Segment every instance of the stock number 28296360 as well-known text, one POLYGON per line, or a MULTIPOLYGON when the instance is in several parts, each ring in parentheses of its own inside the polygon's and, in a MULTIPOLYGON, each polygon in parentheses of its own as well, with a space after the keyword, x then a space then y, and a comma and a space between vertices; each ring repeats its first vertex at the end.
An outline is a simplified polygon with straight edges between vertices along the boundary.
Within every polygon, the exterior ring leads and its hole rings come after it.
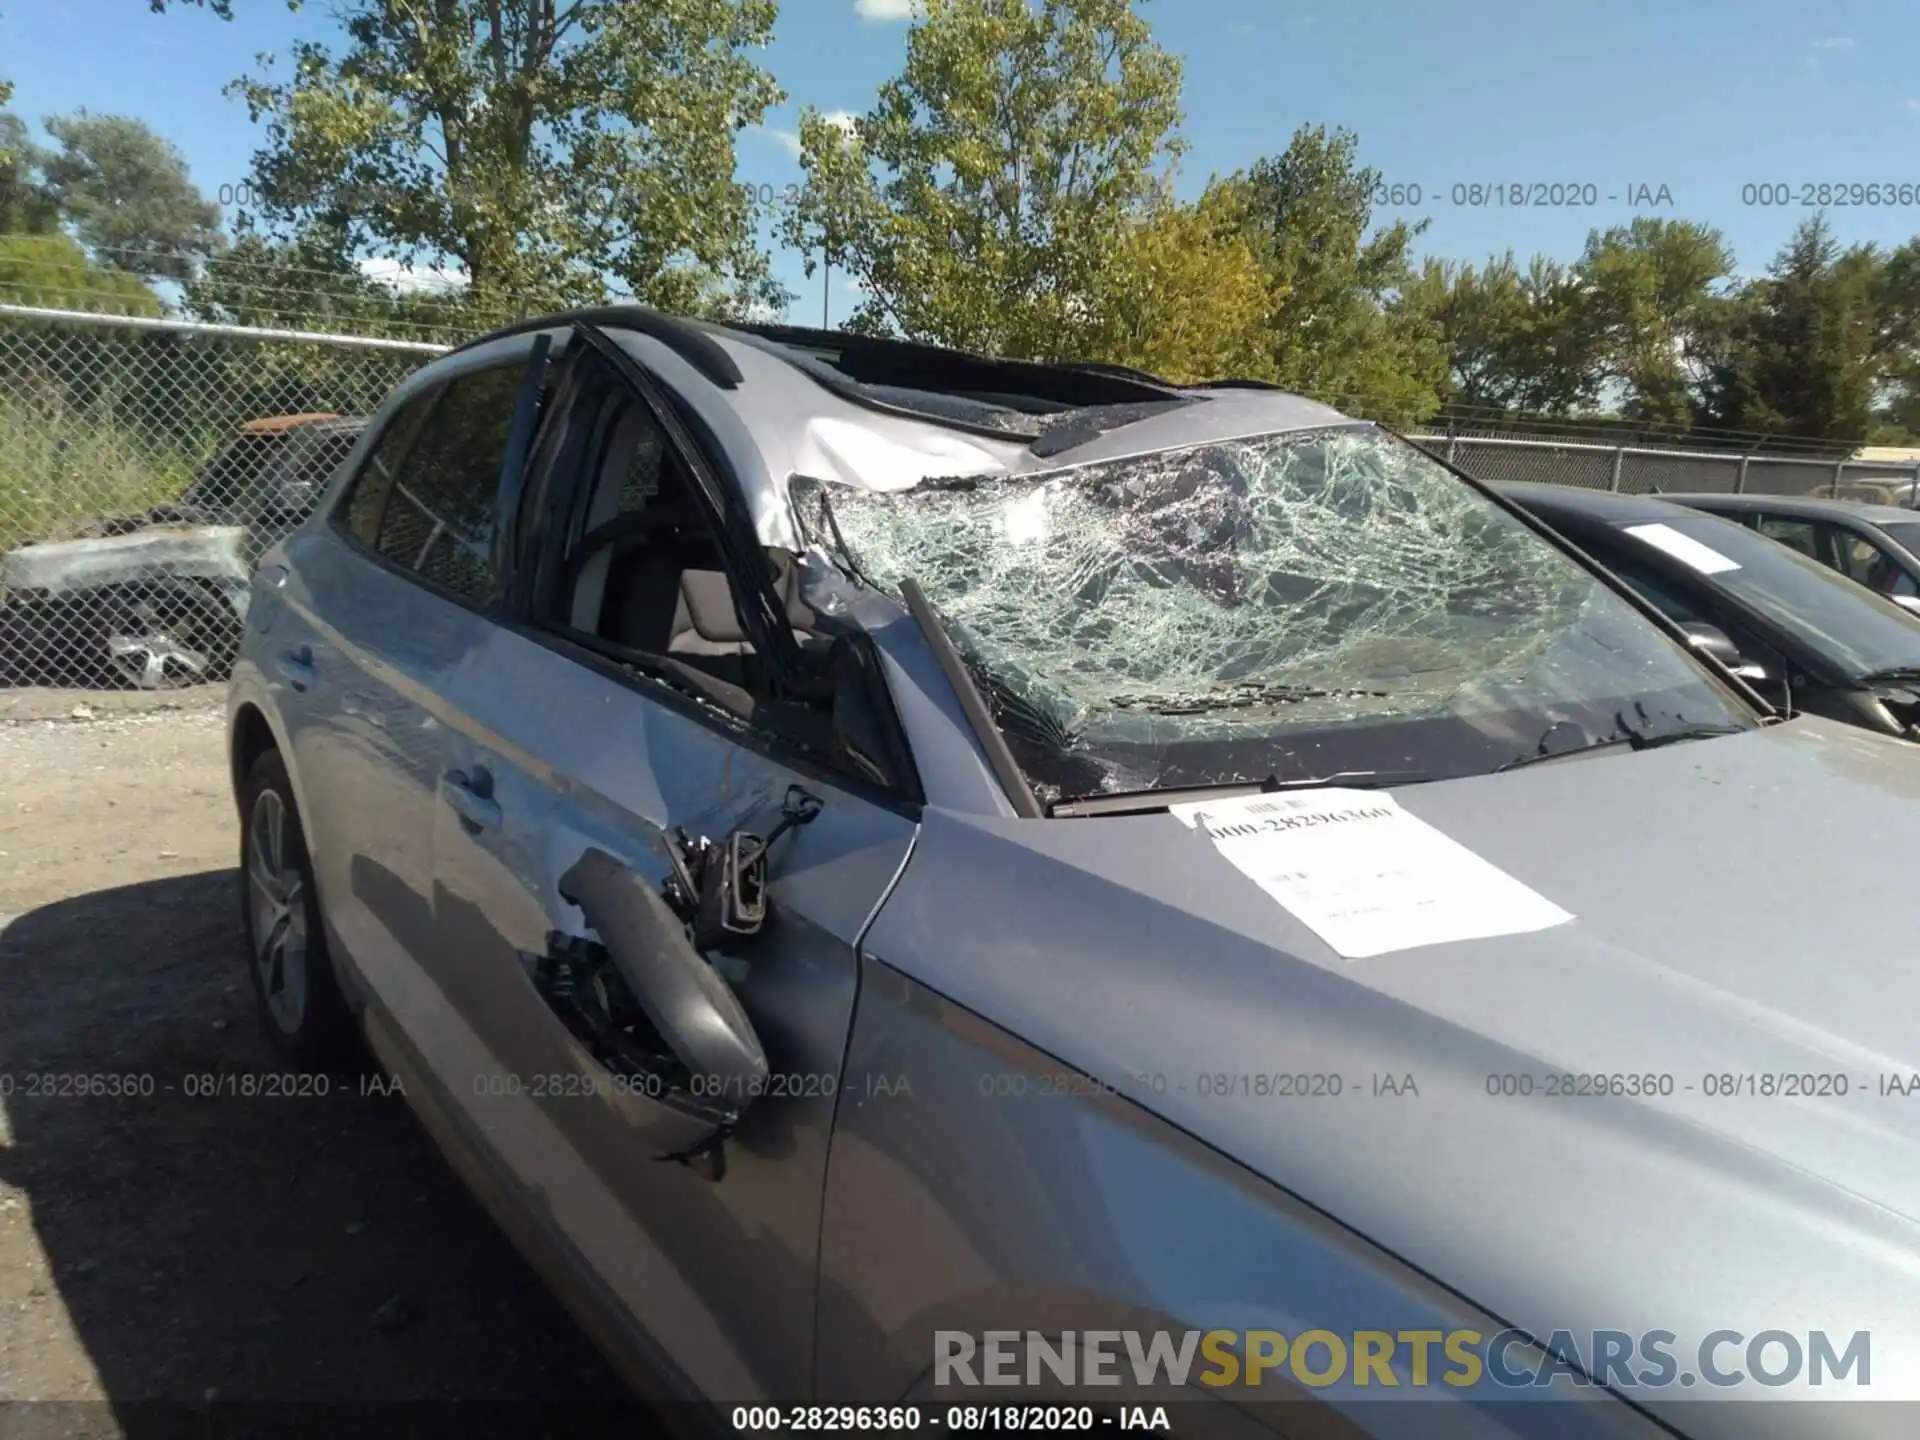
POLYGON ((1565 1098, 1671 1096, 1676 1088, 1674 1076, 1663 1072, 1549 1072, 1540 1074, 1507 1072, 1487 1074, 1486 1094, 1496 1097, 1526 1097, 1565 1098))

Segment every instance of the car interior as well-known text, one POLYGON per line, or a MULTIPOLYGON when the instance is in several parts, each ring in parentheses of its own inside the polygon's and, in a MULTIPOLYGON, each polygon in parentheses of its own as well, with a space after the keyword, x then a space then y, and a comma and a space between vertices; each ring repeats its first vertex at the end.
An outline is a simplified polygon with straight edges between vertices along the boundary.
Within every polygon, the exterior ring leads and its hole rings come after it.
POLYGON ((838 769, 898 794, 918 795, 918 782, 871 649, 843 627, 822 621, 800 597, 797 557, 781 548, 765 549, 774 589, 804 664, 797 693, 774 684, 774 661, 758 652, 741 618, 738 596, 692 474, 653 413, 631 393, 618 386, 594 401, 586 451, 592 482, 577 503, 546 614, 547 622, 591 639, 612 658, 635 664, 759 727, 778 733, 838 769))
MULTIPOLYGON (((559 591, 563 622, 572 630, 596 637, 619 650, 671 658, 748 693, 767 693, 765 666, 746 633, 720 551, 685 468, 648 408, 622 393, 607 397, 593 427, 599 437, 594 480, 561 568, 559 591)), ((798 596, 798 573, 790 553, 767 551, 788 621, 803 652, 823 655, 831 639, 817 633, 817 618, 798 596)))

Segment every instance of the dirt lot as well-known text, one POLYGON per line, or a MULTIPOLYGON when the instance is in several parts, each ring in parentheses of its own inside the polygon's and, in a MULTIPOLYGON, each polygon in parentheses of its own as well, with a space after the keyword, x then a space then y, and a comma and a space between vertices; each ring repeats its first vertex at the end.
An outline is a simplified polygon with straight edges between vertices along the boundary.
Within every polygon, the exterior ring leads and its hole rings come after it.
POLYGON ((0 692, 0 1399, 90 1403, 0 1408, 0 1434, 152 1434, 153 1400, 224 1413, 226 1402, 486 1401, 458 1408, 463 1419, 542 1413, 502 1402, 606 1402, 620 1394, 606 1366, 443 1165, 398 1098, 369 1093, 366 1073, 342 1072, 325 1099, 204 1098, 201 1077, 269 1073, 275 1062, 255 1030, 236 911, 236 828, 227 782, 219 695, 97 696, 0 692))

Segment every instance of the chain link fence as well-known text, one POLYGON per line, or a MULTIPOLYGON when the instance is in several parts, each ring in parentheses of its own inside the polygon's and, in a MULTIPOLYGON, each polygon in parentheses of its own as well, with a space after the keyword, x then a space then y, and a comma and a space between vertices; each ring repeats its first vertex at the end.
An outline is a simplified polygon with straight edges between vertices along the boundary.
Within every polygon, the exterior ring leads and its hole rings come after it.
POLYGON ((1920 463, 1892 464, 1750 452, 1718 452, 1603 445, 1573 441, 1416 432, 1408 437, 1478 478, 1490 481, 1552 483, 1632 493, 1739 493, 1790 496, 1824 495, 1913 508, 1920 502, 1920 463))
POLYGON ((298 523, 356 439, 364 416, 402 377, 444 347, 418 343, 71 313, 0 304, 0 686, 170 687, 224 679, 239 641, 253 565, 259 553, 298 523))
MULTIPOLYGON (((363 418, 402 377, 445 347, 426 343, 77 313, 0 303, 0 686, 167 687, 223 679, 239 639, 257 555, 301 520, 358 436, 363 418)), ((1832 493, 1914 506, 1920 469, 1768 454, 1669 450, 1556 440, 1426 433, 1411 438, 1486 479, 1543 481, 1633 492, 1722 491, 1776 494, 1832 493)))

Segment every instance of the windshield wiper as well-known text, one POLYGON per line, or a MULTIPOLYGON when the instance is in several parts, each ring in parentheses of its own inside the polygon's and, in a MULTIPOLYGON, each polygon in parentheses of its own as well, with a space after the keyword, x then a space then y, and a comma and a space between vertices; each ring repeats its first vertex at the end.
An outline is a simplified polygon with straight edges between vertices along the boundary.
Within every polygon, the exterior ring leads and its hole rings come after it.
POLYGON ((1907 684, 1920 683, 1920 666, 1896 666, 1873 671, 1857 677, 1856 683, 1866 687, 1878 684, 1907 684))
POLYGON ((1617 717, 1618 729, 1611 735, 1585 743, 1555 750, 1543 750, 1518 756, 1497 766, 1493 773, 1501 773, 1530 765, 1626 746, 1635 751, 1650 749, 1677 742, 1715 738, 1745 733, 1750 727, 1724 724, 1679 725, 1665 730, 1627 725, 1623 717, 1617 717))
POLYGON ((1373 690, 1278 684, 1248 683, 1222 687, 1210 692, 1188 696, 1118 694, 1105 702, 1110 708, 1134 710, 1166 715, 1196 714, 1225 709, 1249 708, 1265 704, 1293 703, 1332 698, 1388 698, 1389 692, 1373 690))
POLYGON ((1400 785, 1423 783, 1439 778, 1424 772, 1408 770, 1360 770, 1286 779, 1270 776, 1265 781, 1152 788, 1123 792, 1108 792, 1063 798, 1047 808, 1053 818, 1075 818, 1165 810, 1172 804, 1241 798, 1265 794, 1333 788, 1377 789, 1400 785))

